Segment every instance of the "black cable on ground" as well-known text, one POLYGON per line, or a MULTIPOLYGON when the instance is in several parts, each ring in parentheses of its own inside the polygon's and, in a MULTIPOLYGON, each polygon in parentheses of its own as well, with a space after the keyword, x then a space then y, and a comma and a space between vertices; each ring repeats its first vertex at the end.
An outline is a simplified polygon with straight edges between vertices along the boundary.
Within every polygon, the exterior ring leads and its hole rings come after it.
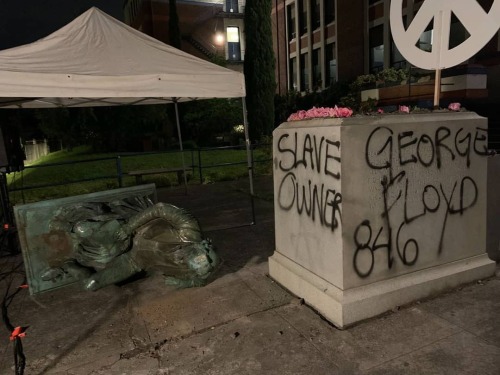
MULTIPOLYGON (((26 359, 24 353, 22 341, 27 327, 14 326, 10 320, 8 312, 8 308, 14 299, 21 291, 27 287, 25 274, 22 270, 23 261, 20 261, 14 264, 10 270, 0 272, 0 282, 5 281, 5 292, 1 304, 1 310, 2 320, 10 334, 10 340, 13 341, 15 372, 16 375, 23 375, 26 364, 26 359), (18 275, 23 275, 23 282, 17 287, 15 291, 11 292, 12 286, 15 279, 19 280, 18 275)), ((0 235, 0 240, 3 242, 8 234, 5 232, 0 235)), ((14 249, 10 249, 9 253, 13 254, 14 249)))
POLYGON ((25 272, 19 268, 24 264, 21 262, 16 265, 16 266, 12 268, 12 270, 5 272, 0 272, 0 281, 2 281, 8 277, 14 275, 12 274, 17 274, 25 276, 25 272))
POLYGON ((6 292, 3 299, 1 307, 2 313, 2 319, 5 325, 10 332, 10 340, 13 341, 15 372, 16 375, 23 375, 26 363, 26 359, 24 354, 22 342, 22 337, 24 337, 24 332, 27 327, 14 327, 10 321, 8 314, 8 308, 10 304, 14 298, 22 289, 18 287, 13 293, 9 294, 12 282, 9 282, 7 286, 6 292))

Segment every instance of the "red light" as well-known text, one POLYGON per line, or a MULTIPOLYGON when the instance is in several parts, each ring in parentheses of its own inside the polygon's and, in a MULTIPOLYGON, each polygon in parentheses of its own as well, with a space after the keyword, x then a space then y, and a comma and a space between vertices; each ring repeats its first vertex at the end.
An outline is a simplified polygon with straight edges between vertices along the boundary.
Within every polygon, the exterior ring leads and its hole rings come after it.
POLYGON ((4 223, 6 224, 3 224, 3 229, 7 231, 8 229, 9 231, 10 225, 8 223, 4 223))

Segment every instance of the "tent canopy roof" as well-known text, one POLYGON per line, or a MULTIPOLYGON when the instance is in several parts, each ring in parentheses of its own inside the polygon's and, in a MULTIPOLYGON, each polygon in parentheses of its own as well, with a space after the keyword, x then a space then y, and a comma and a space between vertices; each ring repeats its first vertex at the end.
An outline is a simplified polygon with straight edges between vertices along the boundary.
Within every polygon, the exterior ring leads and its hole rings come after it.
POLYGON ((94 7, 54 33, 33 43, 0 51, 0 108, 46 108, 64 106, 72 107, 110 105, 153 104, 202 98, 233 98, 245 96, 244 75, 216 65, 169 46, 124 24, 94 7))

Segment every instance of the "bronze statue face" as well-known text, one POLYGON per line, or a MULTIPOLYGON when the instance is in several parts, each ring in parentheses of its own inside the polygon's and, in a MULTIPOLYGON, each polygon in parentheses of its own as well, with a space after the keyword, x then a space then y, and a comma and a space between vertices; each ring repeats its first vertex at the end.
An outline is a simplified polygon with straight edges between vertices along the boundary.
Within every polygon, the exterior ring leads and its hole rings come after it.
POLYGON ((188 268, 196 273, 197 276, 202 278, 207 277, 210 273, 219 263, 219 259, 209 244, 205 240, 200 244, 192 244, 192 251, 187 261, 188 268))

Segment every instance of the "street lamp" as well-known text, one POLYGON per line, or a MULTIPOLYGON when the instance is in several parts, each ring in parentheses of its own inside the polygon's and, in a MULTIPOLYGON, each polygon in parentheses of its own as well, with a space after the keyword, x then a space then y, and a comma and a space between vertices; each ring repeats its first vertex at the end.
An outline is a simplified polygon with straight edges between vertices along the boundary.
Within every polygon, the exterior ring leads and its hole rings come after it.
POLYGON ((221 45, 224 43, 224 39, 225 39, 223 34, 219 32, 218 31, 215 35, 215 40, 216 44, 221 45))

